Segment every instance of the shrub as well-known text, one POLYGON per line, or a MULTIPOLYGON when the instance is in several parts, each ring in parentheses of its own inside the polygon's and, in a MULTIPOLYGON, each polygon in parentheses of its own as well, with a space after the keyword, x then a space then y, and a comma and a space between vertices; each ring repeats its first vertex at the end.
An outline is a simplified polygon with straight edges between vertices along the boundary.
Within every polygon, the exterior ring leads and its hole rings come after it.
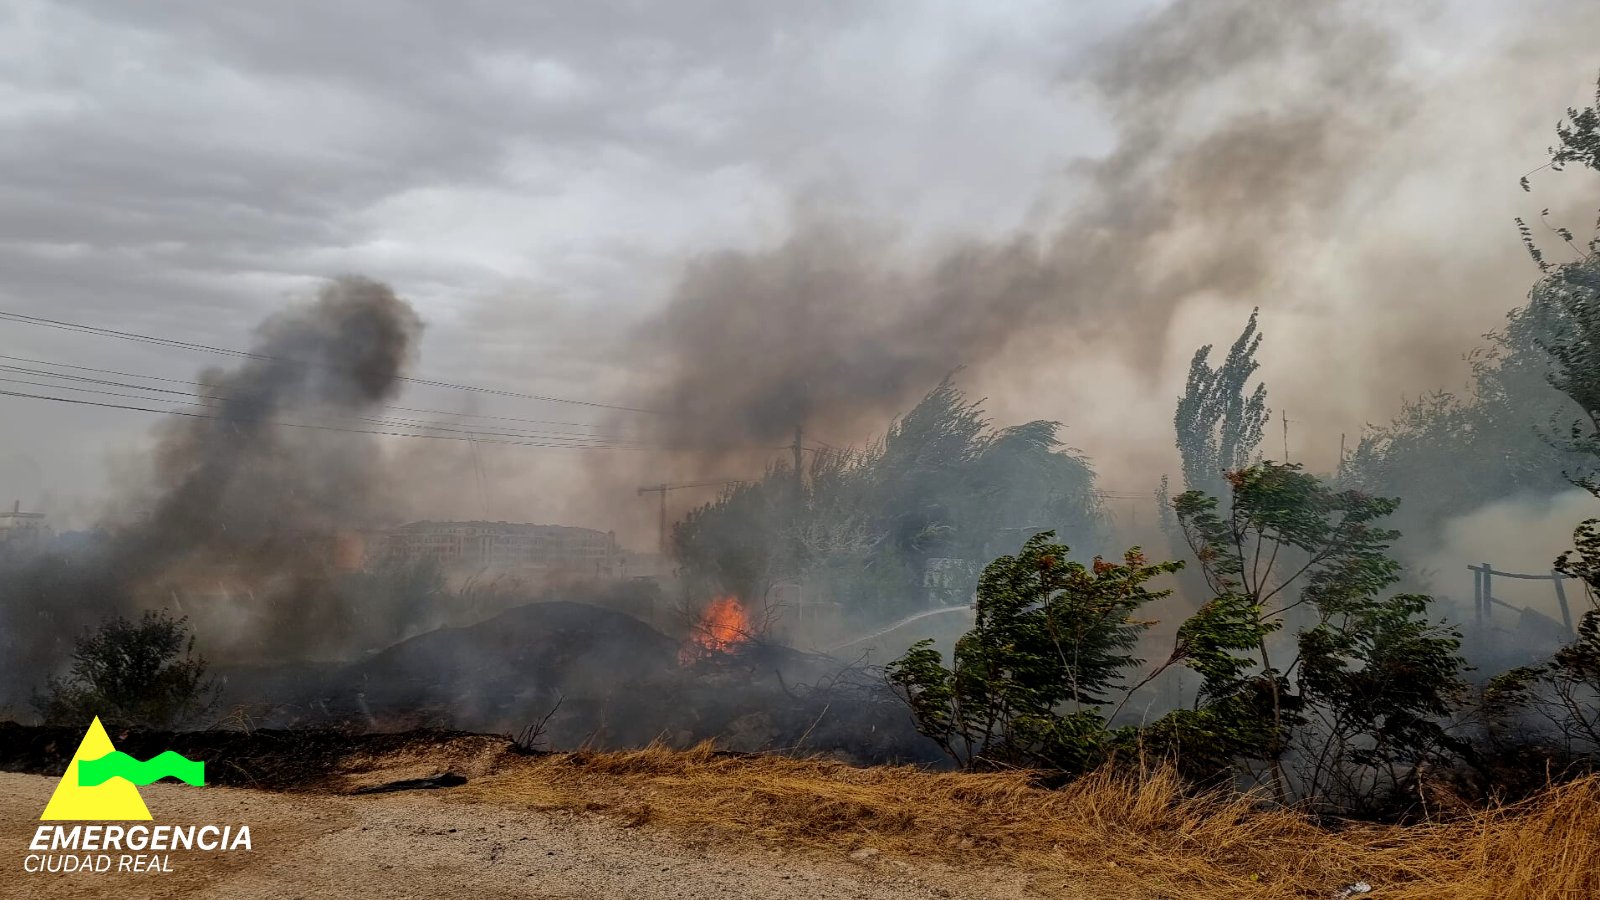
POLYGON ((212 680, 206 677, 207 661, 194 653, 194 636, 188 627, 186 617, 173 619, 168 613, 147 611, 137 622, 118 616, 77 640, 71 668, 65 677, 51 678, 43 695, 35 699, 35 705, 47 723, 80 726, 98 716, 107 724, 172 729, 193 721, 214 706, 216 691, 212 680))
POLYGON ((1090 567, 1069 559, 1067 546, 1051 542, 1053 531, 1031 537, 1017 556, 1002 556, 986 568, 978 585, 976 626, 958 641, 949 668, 930 640, 920 642, 886 668, 889 680, 910 706, 920 731, 938 743, 956 762, 969 768, 999 765, 1040 766, 1077 773, 1096 767, 1114 740, 1099 709, 1108 703, 1107 692, 1118 686, 1123 671, 1141 662, 1131 654, 1149 623, 1134 617, 1141 607, 1170 593, 1146 589, 1147 580, 1180 569, 1181 563, 1148 564, 1137 547, 1128 551, 1119 565, 1096 558, 1090 567))

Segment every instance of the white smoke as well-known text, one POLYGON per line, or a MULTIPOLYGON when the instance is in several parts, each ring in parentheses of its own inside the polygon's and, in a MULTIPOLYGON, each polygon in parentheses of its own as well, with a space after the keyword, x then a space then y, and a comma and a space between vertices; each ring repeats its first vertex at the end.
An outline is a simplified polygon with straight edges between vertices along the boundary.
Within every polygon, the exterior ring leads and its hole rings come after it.
MULTIPOLYGON (((1441 531, 1443 537, 1440 549, 1423 558, 1420 568, 1434 594, 1468 604, 1470 611, 1473 577, 1467 566, 1489 563, 1496 571, 1543 575, 1551 573, 1555 558, 1572 547, 1572 531, 1581 520, 1600 515, 1600 500, 1577 488, 1552 496, 1521 495, 1493 502, 1445 523, 1441 531)), ((1562 614, 1551 582, 1497 578, 1491 581, 1493 596, 1514 606, 1525 607, 1559 622, 1562 614)), ((1581 582, 1568 578, 1565 586, 1574 619, 1591 603, 1581 582)), ((1515 615, 1511 611, 1497 608, 1496 614, 1515 615)))

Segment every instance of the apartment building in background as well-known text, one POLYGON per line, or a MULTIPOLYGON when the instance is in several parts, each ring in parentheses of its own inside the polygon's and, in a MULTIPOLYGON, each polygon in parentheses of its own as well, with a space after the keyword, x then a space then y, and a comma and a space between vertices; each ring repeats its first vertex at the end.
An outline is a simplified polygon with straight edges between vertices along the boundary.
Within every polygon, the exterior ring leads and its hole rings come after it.
POLYGON ((450 571, 487 571, 539 580, 598 579, 624 579, 655 576, 658 563, 653 557, 628 552, 619 545, 614 533, 570 526, 478 521, 445 522, 423 521, 409 523, 368 537, 367 557, 370 564, 375 561, 412 562, 427 559, 450 571))
POLYGON ((26 512, 21 510, 20 501, 16 501, 9 511, 0 511, 0 548, 24 552, 36 550, 53 537, 54 533, 49 525, 46 514, 37 512, 26 512))

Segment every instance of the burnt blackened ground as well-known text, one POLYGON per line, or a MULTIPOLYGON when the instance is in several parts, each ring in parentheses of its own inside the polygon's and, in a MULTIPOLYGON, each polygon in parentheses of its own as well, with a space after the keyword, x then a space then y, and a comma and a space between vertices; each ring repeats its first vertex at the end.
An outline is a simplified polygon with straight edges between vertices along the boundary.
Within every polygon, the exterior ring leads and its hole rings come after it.
POLYGON ((936 748, 915 731, 908 709, 891 694, 879 673, 845 661, 757 640, 737 644, 728 652, 703 653, 687 666, 680 660, 681 642, 626 614, 583 603, 549 602, 524 605, 468 627, 440 629, 405 640, 363 661, 340 668, 305 670, 303 679, 285 671, 230 681, 223 708, 241 710, 263 726, 339 727, 361 731, 442 728, 519 735, 538 722, 537 745, 551 750, 637 748, 657 741, 681 748, 712 739, 720 748, 746 752, 778 751, 828 755, 855 764, 940 761, 936 748))
MULTIPOLYGON (((492 749, 497 743, 510 750, 510 740, 458 731, 420 730, 392 733, 357 734, 333 729, 275 729, 174 732, 111 728, 107 729, 117 749, 139 759, 149 759, 168 749, 205 763, 207 784, 277 790, 312 790, 332 785, 336 777, 361 766, 359 761, 402 753, 458 756, 470 750, 492 749)), ((84 727, 28 726, 12 722, 0 722, 0 770, 57 777, 63 774, 84 735, 84 727)))
MULTIPOLYGON (((290 788, 317 784, 352 754, 376 753, 418 742, 456 740, 470 733, 516 737, 541 750, 620 750, 660 743, 683 749, 708 740, 723 750, 824 756, 854 764, 943 762, 934 745, 915 731, 908 709, 890 693, 879 672, 841 660, 756 640, 738 644, 729 652, 704 652, 687 665, 680 660, 681 643, 632 616, 586 604, 553 601, 520 606, 473 626, 440 629, 402 641, 360 662, 344 665, 296 665, 218 672, 224 690, 213 731, 112 734, 118 748, 144 759, 169 748, 207 763, 216 783, 290 788)), ((10 724, 0 736, 0 768, 56 775, 65 769, 83 728, 35 729, 10 724)))

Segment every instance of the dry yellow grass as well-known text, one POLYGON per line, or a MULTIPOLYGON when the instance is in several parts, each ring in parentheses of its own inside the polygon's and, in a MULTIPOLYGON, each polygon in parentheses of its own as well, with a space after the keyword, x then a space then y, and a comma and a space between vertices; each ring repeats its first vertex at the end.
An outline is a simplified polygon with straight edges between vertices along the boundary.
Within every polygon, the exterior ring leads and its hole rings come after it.
POLYGON ((931 773, 908 767, 855 768, 825 761, 716 755, 705 746, 686 752, 656 747, 634 752, 564 754, 509 761, 496 776, 467 785, 456 796, 470 801, 542 808, 605 812, 631 822, 697 832, 706 838, 839 852, 868 847, 907 858, 933 859, 964 866, 1003 865, 1031 871, 1042 884, 1089 886, 1096 897, 1269 898, 1330 897, 1342 885, 1364 879, 1383 900, 1544 900, 1600 899, 1600 779, 1591 778, 1559 787, 1528 803, 1469 815, 1446 823, 1399 827, 1362 825, 1332 833, 1289 811, 1262 809, 1244 797, 1188 797, 1168 771, 1138 778, 1106 772, 1054 792, 1030 786, 1026 774, 931 773))

